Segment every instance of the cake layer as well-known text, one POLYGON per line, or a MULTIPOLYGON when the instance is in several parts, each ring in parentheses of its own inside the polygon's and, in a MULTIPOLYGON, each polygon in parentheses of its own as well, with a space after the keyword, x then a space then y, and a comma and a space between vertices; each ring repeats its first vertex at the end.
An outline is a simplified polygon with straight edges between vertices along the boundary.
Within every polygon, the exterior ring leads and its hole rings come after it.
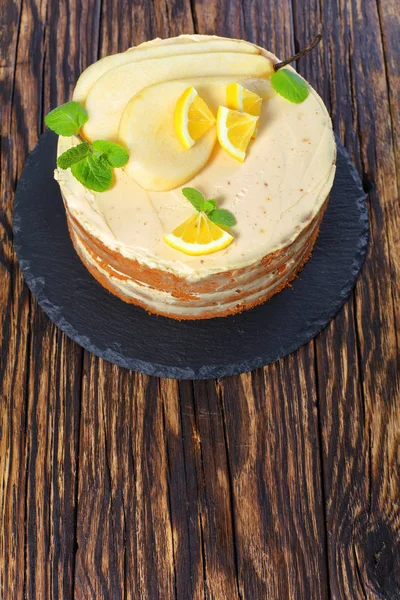
POLYGON ((164 273, 156 269, 149 271, 138 264, 127 267, 125 260, 119 263, 115 254, 108 254, 104 249, 99 247, 95 240, 83 232, 78 225, 69 218, 69 228, 74 245, 81 259, 95 278, 105 287, 125 301, 143 306, 150 312, 176 318, 186 319, 211 318, 243 311, 269 298, 288 284, 302 267, 310 255, 316 238, 325 208, 325 204, 319 214, 290 246, 276 253, 266 256, 256 265, 211 276, 189 286, 177 278, 168 280, 164 277, 164 273), (168 287, 163 287, 162 282, 168 287))

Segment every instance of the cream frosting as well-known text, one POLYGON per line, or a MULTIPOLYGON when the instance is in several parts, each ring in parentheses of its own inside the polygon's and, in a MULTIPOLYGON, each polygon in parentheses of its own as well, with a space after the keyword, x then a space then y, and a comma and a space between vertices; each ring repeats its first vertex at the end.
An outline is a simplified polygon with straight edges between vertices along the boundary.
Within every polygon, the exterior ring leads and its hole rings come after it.
MULTIPOLYGON (((269 89, 268 98, 263 102, 257 138, 251 143, 245 162, 241 165, 216 145, 210 161, 193 179, 185 184, 200 190, 206 198, 217 198, 218 206, 229 210, 236 216, 237 224, 231 231, 235 238, 234 242, 224 250, 207 256, 188 256, 168 246, 162 238, 192 214, 194 210, 183 196, 180 188, 165 192, 150 192, 143 189, 121 169, 115 169, 115 181, 111 189, 102 193, 94 193, 83 187, 68 170, 56 169, 55 176, 59 183, 68 210, 88 233, 100 240, 105 246, 127 258, 136 260, 149 267, 160 268, 193 282, 211 274, 252 265, 264 256, 291 244, 317 214, 329 193, 334 179, 336 150, 330 118, 321 99, 310 86, 310 94, 302 104, 292 104, 269 89)), ((59 138, 58 154, 77 142, 74 138, 59 138)), ((201 36, 182 36, 188 47, 201 36)), ((263 54, 275 62, 277 58, 262 49, 263 54)), ((149 44, 164 43, 156 40, 149 44)))

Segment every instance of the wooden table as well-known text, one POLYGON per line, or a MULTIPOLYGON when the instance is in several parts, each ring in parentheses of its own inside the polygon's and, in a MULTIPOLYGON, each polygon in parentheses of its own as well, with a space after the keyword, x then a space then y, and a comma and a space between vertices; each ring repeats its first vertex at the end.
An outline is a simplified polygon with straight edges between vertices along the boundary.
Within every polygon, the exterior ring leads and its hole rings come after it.
POLYGON ((0 17, 1 131, 0 284, 0 599, 208 599, 223 600, 400 599, 400 205, 399 201, 400 149, 400 26, 397 0, 129 0, 3 0, 0 17), (27 156, 41 134, 45 112, 69 98, 79 73, 97 58, 157 36, 168 36, 192 31, 242 37, 268 47, 284 58, 307 44, 319 30, 325 42, 297 65, 326 101, 336 131, 352 155, 369 195, 371 241, 365 267, 352 295, 335 320, 316 339, 280 362, 241 376, 202 382, 162 380, 126 371, 94 357, 66 338, 44 315, 24 285, 12 244, 13 192, 27 156))

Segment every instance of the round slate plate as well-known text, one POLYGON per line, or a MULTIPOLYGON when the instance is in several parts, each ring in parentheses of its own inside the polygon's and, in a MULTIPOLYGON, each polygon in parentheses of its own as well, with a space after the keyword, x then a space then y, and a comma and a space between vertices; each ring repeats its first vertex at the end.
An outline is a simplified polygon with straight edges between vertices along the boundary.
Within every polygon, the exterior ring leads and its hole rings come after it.
POLYGON ((209 320, 180 322, 147 314, 143 309, 124 303, 104 289, 92 278, 75 253, 68 233, 64 208, 58 185, 53 178, 57 137, 49 130, 41 138, 29 157, 17 187, 13 219, 14 241, 20 265, 28 285, 41 307, 55 324, 80 345, 97 355, 123 367, 162 377, 193 379, 221 377, 251 370, 275 361, 300 347, 322 330, 339 310, 349 295, 361 268, 368 243, 368 216, 364 192, 358 175, 345 149, 338 141, 337 173, 329 203, 312 256, 291 288, 287 288, 264 304, 240 315, 209 320))

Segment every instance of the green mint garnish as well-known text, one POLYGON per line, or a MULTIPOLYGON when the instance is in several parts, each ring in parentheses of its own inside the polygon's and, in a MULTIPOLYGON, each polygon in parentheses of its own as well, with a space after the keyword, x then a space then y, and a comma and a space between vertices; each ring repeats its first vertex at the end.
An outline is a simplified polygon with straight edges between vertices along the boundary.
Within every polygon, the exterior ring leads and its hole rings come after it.
POLYGON ((57 160, 57 164, 60 168, 65 169, 69 168, 74 164, 80 161, 84 158, 90 154, 90 146, 88 142, 84 142, 80 144, 69 149, 59 156, 57 160))
POLYGON ((45 122, 48 127, 60 136, 66 136, 68 137, 78 133, 80 129, 88 120, 88 116, 86 111, 80 103, 72 101, 61 105, 48 113, 45 118, 45 122))
POLYGON ((208 214, 216 208, 216 200, 212 199, 204 202, 203 208, 202 210, 208 214))
POLYGON ((236 224, 236 220, 233 214, 224 209, 216 209, 216 199, 205 200, 203 195, 197 190, 189 187, 184 187, 181 192, 197 211, 206 213, 209 219, 216 224, 225 227, 231 227, 236 224))
POLYGON ((270 79, 272 85, 276 92, 291 102, 298 104, 303 102, 308 97, 309 93, 308 87, 305 81, 296 73, 286 68, 282 68, 275 72, 270 79))
POLYGON ((98 156, 94 154, 90 154, 78 162, 77 162, 71 166, 71 171, 75 178, 79 181, 87 188, 97 192, 104 192, 111 186, 112 180, 112 168, 106 159, 102 155, 98 156))
MULTIPOLYGON (((126 149, 119 144, 102 140, 97 140, 91 144, 85 141, 70 148, 58 157, 57 164, 61 169, 71 168, 72 175, 87 188, 97 192, 107 191, 112 183, 112 169, 124 166, 129 161, 129 155, 126 149)), ((59 135, 66 136, 79 135, 80 129, 88 120, 87 111, 77 102, 68 102, 51 111, 45 118, 46 125, 59 135)))
POLYGON ((185 197, 192 205, 197 211, 202 211, 204 204, 205 200, 203 196, 200 192, 193 188, 186 187, 182 189, 182 192, 185 197))
POLYGON ((236 220, 233 214, 227 210, 223 209, 215 209, 208 214, 208 218, 214 223, 220 226, 227 227, 231 227, 236 224, 236 220))
POLYGON ((100 140, 93 142, 92 148, 95 153, 101 153, 107 160, 110 165, 115 168, 119 168, 123 166, 127 163, 129 159, 129 155, 126 149, 120 145, 116 143, 100 140))

